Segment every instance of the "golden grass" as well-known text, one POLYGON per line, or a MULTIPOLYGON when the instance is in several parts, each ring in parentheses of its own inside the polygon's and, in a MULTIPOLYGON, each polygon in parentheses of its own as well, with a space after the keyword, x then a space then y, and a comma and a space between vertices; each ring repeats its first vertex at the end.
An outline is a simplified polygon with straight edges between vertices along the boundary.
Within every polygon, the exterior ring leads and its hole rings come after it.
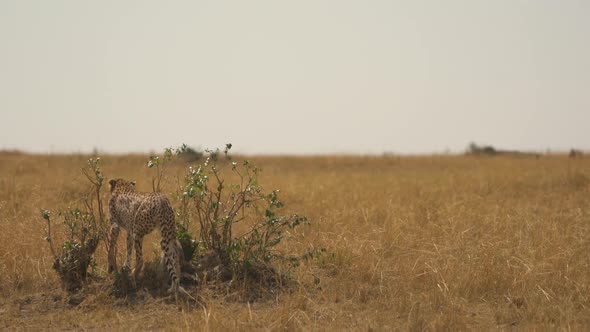
MULTIPOLYGON (((77 306, 66 304, 60 295, 59 284, 51 265, 51 255, 43 238, 45 225, 39 215, 39 208, 55 210, 78 205, 79 194, 88 188, 80 170, 87 157, 0 154, 0 328, 102 329, 271 330, 339 330, 343 329, 364 330, 453 330, 509 328, 582 330, 590 328, 590 159, 569 159, 563 156, 523 157, 474 157, 452 156, 413 157, 252 157, 263 169, 260 183, 268 189, 280 189, 288 209, 309 216, 313 222, 304 239, 285 243, 286 249, 303 250, 311 244, 328 249, 322 257, 302 265, 294 274, 297 286, 274 297, 251 303, 225 301, 204 292, 204 307, 181 310, 173 303, 147 297, 133 303, 110 299, 99 291, 77 306)), ((139 190, 150 191, 152 170, 145 168, 146 156, 103 156, 103 172, 110 177, 123 177, 137 179, 139 190)), ((158 235, 152 235, 143 243, 147 261, 152 257, 158 235)), ((99 274, 105 274, 105 253, 102 247, 98 251, 99 274)), ((168 175, 181 174, 184 165, 174 165, 168 175)), ((167 181, 165 191, 172 191, 173 181, 167 181)))

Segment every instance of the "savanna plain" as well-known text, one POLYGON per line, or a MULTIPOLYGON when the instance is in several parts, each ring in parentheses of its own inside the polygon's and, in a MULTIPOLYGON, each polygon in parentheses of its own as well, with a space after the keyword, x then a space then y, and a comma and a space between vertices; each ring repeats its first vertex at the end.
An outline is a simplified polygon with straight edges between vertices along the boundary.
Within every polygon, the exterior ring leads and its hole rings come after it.
MULTIPOLYGON (((44 237, 46 225, 40 214, 41 209, 59 210, 81 205, 80 198, 90 187, 81 171, 90 155, 33 155, 5 152, 0 154, 0 329, 105 330, 403 330, 488 330, 493 329, 590 330, 590 157, 570 158, 564 155, 520 156, 399 156, 234 157, 238 160, 249 159, 262 168, 258 183, 269 190, 280 189, 285 211, 306 215, 312 224, 300 227, 280 244, 283 250, 300 253, 313 247, 326 249, 289 272, 290 283, 253 299, 238 298, 203 288, 197 304, 184 304, 148 294, 126 298, 113 298, 91 280, 83 297, 71 302, 52 267, 53 258, 44 237)), ((135 179, 139 191, 152 191, 153 169, 146 167, 147 155, 102 155, 104 177, 135 179)), ((163 193, 171 193, 190 164, 178 160, 169 166, 162 183, 163 193)), ((159 234, 155 232, 144 240, 145 261, 158 259, 159 234)), ((95 255, 96 265, 91 274, 108 280, 105 249, 101 245, 95 255)), ((119 261, 123 261, 124 235, 119 240, 119 261)), ((192 233, 199 234, 198 223, 192 223, 192 233)), ((178 202, 168 195, 175 209, 178 202)), ((64 231, 56 225, 56 235, 64 231)), ((101 193, 108 199, 108 188, 101 193)))

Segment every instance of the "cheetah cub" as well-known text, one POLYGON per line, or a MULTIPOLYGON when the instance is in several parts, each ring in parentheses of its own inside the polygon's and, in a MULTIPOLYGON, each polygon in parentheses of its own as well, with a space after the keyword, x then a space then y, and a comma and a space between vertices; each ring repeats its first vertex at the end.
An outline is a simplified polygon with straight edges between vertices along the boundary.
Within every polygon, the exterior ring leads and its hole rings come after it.
POLYGON ((174 212, 168 199, 162 193, 144 193, 135 191, 135 182, 122 179, 114 179, 109 181, 111 195, 109 201, 109 215, 111 226, 111 234, 108 258, 108 272, 117 271, 116 255, 117 241, 121 227, 127 231, 127 249, 124 267, 129 270, 133 246, 136 252, 136 264, 133 275, 136 280, 139 276, 143 265, 142 250, 142 243, 144 236, 150 233, 155 229, 159 229, 162 237, 161 244, 165 265, 167 269, 171 283, 170 292, 177 293, 179 288, 180 266, 179 249, 180 245, 176 237, 176 226, 174 218, 174 212))

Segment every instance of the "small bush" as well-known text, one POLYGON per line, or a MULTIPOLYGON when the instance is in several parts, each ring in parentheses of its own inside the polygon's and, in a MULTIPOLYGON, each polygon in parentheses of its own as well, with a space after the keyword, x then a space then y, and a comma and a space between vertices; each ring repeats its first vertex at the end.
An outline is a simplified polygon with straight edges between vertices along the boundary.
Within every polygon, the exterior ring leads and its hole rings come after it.
POLYGON ((480 146, 473 142, 469 144, 469 145, 466 152, 467 155, 485 155, 492 156, 498 154, 498 151, 492 146, 480 146))
POLYGON ((583 157, 583 152, 581 150, 571 149, 569 153, 569 157, 572 158, 578 158, 583 157))
POLYGON ((215 265, 218 270, 231 272, 234 278, 253 277, 257 279, 269 279, 265 276, 276 274, 272 263, 279 261, 286 262, 291 266, 299 265, 300 256, 282 252, 278 246, 284 238, 290 235, 289 231, 302 224, 309 224, 307 218, 296 214, 282 215, 278 211, 285 205, 280 201, 278 189, 267 193, 257 180, 261 170, 247 160, 240 163, 229 160, 228 154, 232 146, 228 143, 224 150, 207 151, 208 155, 204 162, 194 167, 190 167, 185 179, 182 195, 183 199, 192 201, 196 217, 200 225, 200 243, 205 253, 201 258, 216 261, 220 264, 196 263, 200 266, 215 265), (246 224, 248 230, 240 234, 235 234, 234 226, 239 223, 246 224), (239 180, 235 183, 229 183, 226 179, 232 176, 239 180), (231 174, 226 174, 223 170, 228 170, 231 174), (227 160, 220 160, 224 155, 227 160))
POLYGON ((190 147, 186 147, 180 154, 180 155, 187 163, 191 163, 199 161, 204 157, 204 152, 195 149, 190 147))
POLYGON ((63 287, 67 292, 72 292, 80 289, 86 281, 88 267, 94 263, 92 257, 98 246, 99 238, 95 222, 93 216, 78 209, 73 209, 59 214, 63 217, 63 222, 68 229, 68 235, 67 239, 63 244, 59 253, 54 249, 51 234, 51 213, 46 210, 42 211, 42 217, 47 221, 47 235, 46 239, 49 243, 54 259, 53 267, 58 274, 63 287))
POLYGON ((51 229, 52 223, 51 212, 43 209, 41 216, 47 222, 46 235, 47 240, 54 259, 53 267, 56 271, 65 290, 72 292, 80 289, 86 283, 88 266, 94 265, 93 255, 97 248, 100 240, 106 237, 108 227, 105 220, 102 201, 100 194, 103 178, 99 164, 101 158, 89 159, 87 168, 82 169, 83 173, 91 183, 92 187, 84 201, 85 206, 83 210, 79 208, 72 208, 59 213, 66 230, 66 240, 60 247, 59 252, 55 250, 51 229))
POLYGON ((192 235, 189 231, 185 223, 179 222, 181 223, 177 223, 177 239, 178 239, 182 249, 182 256, 185 262, 189 262, 196 256, 198 249, 198 241, 194 240, 192 235))

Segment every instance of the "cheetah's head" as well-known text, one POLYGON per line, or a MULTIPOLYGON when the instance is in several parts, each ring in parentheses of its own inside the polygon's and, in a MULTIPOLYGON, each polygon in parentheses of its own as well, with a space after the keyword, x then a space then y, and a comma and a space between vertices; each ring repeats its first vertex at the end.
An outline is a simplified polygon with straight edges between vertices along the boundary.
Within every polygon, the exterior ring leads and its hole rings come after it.
POLYGON ((116 192, 120 193, 125 192, 134 192, 136 183, 135 181, 129 181, 124 179, 118 178, 120 179, 113 179, 109 181, 111 194, 116 192))

